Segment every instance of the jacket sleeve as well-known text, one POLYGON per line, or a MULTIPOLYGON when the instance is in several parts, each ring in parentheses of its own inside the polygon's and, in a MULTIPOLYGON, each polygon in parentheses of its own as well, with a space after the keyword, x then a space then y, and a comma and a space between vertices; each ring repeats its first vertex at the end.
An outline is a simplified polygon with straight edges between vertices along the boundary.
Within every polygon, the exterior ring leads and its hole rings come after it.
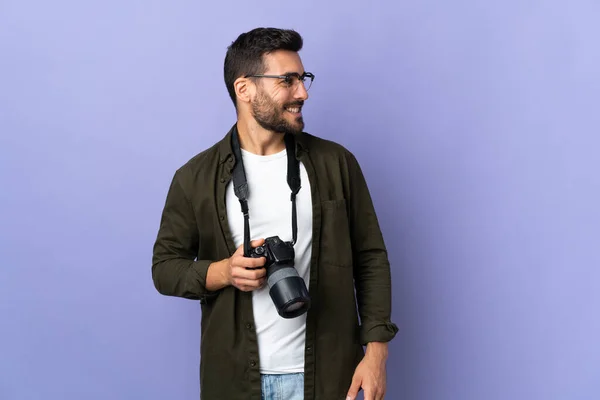
POLYGON ((354 272, 358 310, 361 319, 360 340, 363 345, 369 342, 388 342, 394 338, 398 330, 397 326, 391 322, 391 275, 387 252, 384 241, 365 178, 358 162, 352 154, 348 153, 347 158, 349 185, 349 205, 348 209, 353 250, 354 272))
POLYGON ((199 240, 198 228, 192 205, 182 186, 181 179, 182 170, 178 170, 175 174, 170 185, 162 215, 157 238, 153 248, 152 267, 152 278, 155 286, 159 293, 169 296, 174 296, 203 301, 214 293, 206 290, 206 277, 209 266, 214 260, 196 260, 198 252, 199 240))

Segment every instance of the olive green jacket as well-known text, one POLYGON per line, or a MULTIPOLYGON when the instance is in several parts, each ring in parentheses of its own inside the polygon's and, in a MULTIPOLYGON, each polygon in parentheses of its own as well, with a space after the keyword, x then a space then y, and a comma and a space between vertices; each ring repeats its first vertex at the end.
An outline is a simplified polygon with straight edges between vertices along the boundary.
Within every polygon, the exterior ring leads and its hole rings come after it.
MULTIPOLYGON (((345 399, 356 366, 364 355, 363 345, 373 341, 388 342, 399 330, 391 321, 391 280, 386 248, 365 179, 355 157, 340 145, 306 133, 296 135, 296 156, 307 170, 312 199, 313 233, 309 289, 311 307, 307 314, 305 354, 305 400, 332 400, 345 399)), ((199 300, 201 304, 200 381, 201 398, 205 400, 261 400, 261 388, 258 345, 253 322, 252 294, 229 286, 215 292, 208 291, 205 286, 207 271, 211 263, 230 257, 235 250, 227 219, 226 202, 226 187, 231 178, 235 162, 230 141, 235 124, 223 140, 193 158, 176 171, 168 192, 153 253, 152 276, 156 288, 161 294, 199 300)))

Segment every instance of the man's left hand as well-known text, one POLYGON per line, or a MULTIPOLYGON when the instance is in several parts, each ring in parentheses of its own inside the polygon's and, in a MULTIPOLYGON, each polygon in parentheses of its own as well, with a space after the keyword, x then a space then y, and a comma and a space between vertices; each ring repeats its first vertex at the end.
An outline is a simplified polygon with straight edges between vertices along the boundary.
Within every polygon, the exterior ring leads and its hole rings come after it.
POLYGON ((359 390, 362 386, 364 393, 364 400, 383 400, 386 389, 386 371, 387 349, 387 343, 368 343, 367 350, 363 359, 356 368, 346 400, 355 400, 359 390))

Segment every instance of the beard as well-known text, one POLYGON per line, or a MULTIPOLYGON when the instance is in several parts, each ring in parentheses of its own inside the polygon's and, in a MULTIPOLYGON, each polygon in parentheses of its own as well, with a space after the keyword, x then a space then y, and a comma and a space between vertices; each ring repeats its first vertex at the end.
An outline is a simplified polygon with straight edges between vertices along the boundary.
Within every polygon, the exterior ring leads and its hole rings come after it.
POLYGON ((297 116, 293 122, 289 122, 285 117, 286 107, 301 107, 304 101, 299 101, 282 105, 279 104, 263 92, 259 91, 254 102, 252 104, 252 114, 254 118, 261 127, 267 130, 280 133, 284 133, 298 134, 302 132, 304 128, 304 122, 302 116, 297 116))

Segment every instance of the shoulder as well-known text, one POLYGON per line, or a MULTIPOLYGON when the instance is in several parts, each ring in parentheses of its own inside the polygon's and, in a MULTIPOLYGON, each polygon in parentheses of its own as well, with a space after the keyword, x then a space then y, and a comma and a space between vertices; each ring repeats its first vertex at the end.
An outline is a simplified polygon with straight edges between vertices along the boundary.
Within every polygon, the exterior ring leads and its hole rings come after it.
POLYGON ((353 164, 357 162, 356 158, 350 150, 343 145, 335 141, 327 139, 305 132, 302 135, 301 141, 309 152, 312 158, 330 162, 341 162, 353 164))
POLYGON ((182 165, 178 170, 182 170, 186 169, 191 171, 202 170, 206 168, 206 166, 211 165, 218 164, 219 160, 219 151, 218 149, 219 143, 217 143, 202 151, 194 156, 182 165))
POLYGON ((178 168, 175 173, 175 177, 184 185, 202 181, 206 179, 213 179, 218 169, 219 164, 225 160, 221 159, 221 150, 225 138, 197 154, 188 160, 178 168))

